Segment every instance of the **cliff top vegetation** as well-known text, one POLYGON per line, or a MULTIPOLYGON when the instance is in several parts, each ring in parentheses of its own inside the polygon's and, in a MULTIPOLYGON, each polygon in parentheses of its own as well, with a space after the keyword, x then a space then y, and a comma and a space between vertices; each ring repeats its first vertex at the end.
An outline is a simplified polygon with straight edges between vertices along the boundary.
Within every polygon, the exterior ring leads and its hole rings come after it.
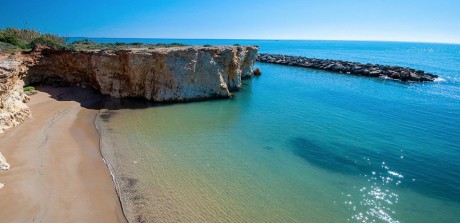
POLYGON ((41 45, 55 49, 76 51, 85 50, 118 50, 138 48, 152 49, 157 48, 163 48, 185 46, 185 44, 177 43, 165 44, 161 43, 155 44, 146 44, 138 42, 128 43, 119 42, 113 43, 99 43, 86 39, 81 40, 69 43, 67 38, 61 37, 57 35, 48 33, 44 34, 32 29, 5 28, 7 29, 0 29, 0 52, 5 52, 30 51, 39 45, 41 45))
POLYGON ((67 43, 65 38, 52 34, 43 34, 37 31, 30 29, 7 28, 5 29, 0 29, 0 51, 29 51, 38 45, 42 45, 58 49, 70 49, 67 43))
POLYGON ((126 43, 122 42, 108 43, 99 43, 92 41, 88 39, 85 39, 77 41, 71 43, 70 45, 73 49, 78 50, 118 50, 138 48, 139 49, 145 49, 164 48, 173 47, 186 46, 185 44, 177 43, 165 44, 161 43, 155 44, 147 44, 139 42, 126 43))

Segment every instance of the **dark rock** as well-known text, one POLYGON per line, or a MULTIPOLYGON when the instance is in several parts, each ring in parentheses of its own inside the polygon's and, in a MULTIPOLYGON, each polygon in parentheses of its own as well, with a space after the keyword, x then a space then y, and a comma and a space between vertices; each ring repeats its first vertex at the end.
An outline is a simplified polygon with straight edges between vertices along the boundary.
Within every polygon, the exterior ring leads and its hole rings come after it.
POLYGON ((334 66, 334 64, 330 64, 326 66, 323 68, 326 70, 331 70, 334 66))
POLYGON ((260 69, 258 68, 256 68, 253 72, 254 75, 256 76, 260 76, 262 73, 260 69))
POLYGON ((292 66, 297 66, 315 69, 326 70, 338 73, 344 73, 356 75, 361 75, 373 77, 383 77, 381 78, 389 77, 403 81, 414 81, 418 82, 433 81, 439 76, 432 74, 426 73, 423 71, 410 68, 406 68, 395 66, 372 64, 368 63, 366 64, 336 60, 308 58, 304 57, 268 54, 259 54, 256 61, 268 63, 273 63, 292 66))
POLYGON ((369 74, 369 76, 374 77, 382 76, 381 75, 382 72, 379 70, 373 70, 375 71, 371 71, 369 74))
POLYGON ((400 79, 401 78, 399 73, 392 73, 390 77, 394 79, 400 79))
POLYGON ((370 72, 368 69, 364 69, 362 72, 363 75, 368 76, 369 76, 370 72))

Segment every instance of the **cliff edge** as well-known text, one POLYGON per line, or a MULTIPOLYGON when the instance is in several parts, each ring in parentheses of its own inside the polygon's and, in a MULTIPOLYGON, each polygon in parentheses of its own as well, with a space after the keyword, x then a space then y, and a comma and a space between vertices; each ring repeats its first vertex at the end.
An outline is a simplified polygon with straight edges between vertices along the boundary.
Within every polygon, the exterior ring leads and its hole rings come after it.
POLYGON ((126 97, 141 97, 151 101, 164 102, 171 102, 190 101, 217 98, 228 98, 232 96, 232 92, 242 87, 242 79, 251 77, 253 73, 253 67, 257 55, 258 47, 227 46, 215 47, 182 46, 166 48, 141 48, 122 50, 88 50, 80 51, 60 50, 45 48, 37 48, 33 52, 24 54, 0 55, 0 133, 9 128, 22 122, 31 116, 30 110, 25 103, 30 99, 23 91, 24 81, 28 84, 72 85, 89 86, 98 90, 103 94, 121 98, 126 97))
POLYGON ((30 83, 52 83, 61 80, 68 83, 86 85, 98 89, 101 93, 115 97, 142 97, 148 100, 163 102, 192 101, 213 98, 227 98, 232 96, 231 92, 241 88, 243 78, 251 77, 258 49, 257 47, 181 47, 126 50, 66 51, 47 49, 43 50, 40 58, 35 65, 30 67, 26 81, 30 83))

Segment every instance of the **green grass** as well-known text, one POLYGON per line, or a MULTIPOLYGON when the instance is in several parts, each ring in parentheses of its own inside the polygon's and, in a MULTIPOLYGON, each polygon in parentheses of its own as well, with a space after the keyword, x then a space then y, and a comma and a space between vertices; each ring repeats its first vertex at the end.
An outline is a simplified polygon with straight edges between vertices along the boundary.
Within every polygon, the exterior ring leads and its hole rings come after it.
POLYGON ((24 92, 33 91, 37 90, 34 88, 36 87, 30 86, 25 86, 23 89, 24 92))
POLYGON ((31 95, 37 94, 37 89, 36 91, 35 87, 31 86, 26 86, 22 88, 24 89, 23 90, 25 94, 30 96, 31 95))
POLYGON ((157 44, 145 44, 140 42, 126 43, 122 42, 108 43, 97 43, 93 41, 87 39, 83 39, 83 40, 76 41, 70 44, 75 50, 122 50, 140 48, 154 49, 159 48, 178 47, 182 46, 186 46, 185 44, 177 43, 165 44, 161 43, 157 44))

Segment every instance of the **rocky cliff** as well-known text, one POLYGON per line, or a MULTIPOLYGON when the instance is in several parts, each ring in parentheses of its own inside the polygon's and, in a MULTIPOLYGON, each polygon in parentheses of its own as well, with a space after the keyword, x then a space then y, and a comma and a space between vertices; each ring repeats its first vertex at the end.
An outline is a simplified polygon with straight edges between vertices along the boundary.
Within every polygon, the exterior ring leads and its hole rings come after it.
POLYGON ((30 67, 27 78, 28 83, 56 83, 60 80, 73 84, 86 85, 98 89, 103 93, 115 97, 142 97, 146 99, 160 102, 202 100, 202 99, 231 97, 231 92, 242 87, 242 78, 251 77, 258 49, 257 47, 245 47, 236 46, 232 47, 180 47, 149 49, 112 51, 108 50, 96 51, 81 51, 77 52, 52 50, 48 49, 43 50, 40 58, 35 65, 30 67))
POLYGON ((24 80, 29 84, 50 84, 55 85, 62 83, 75 85, 90 86, 105 94, 115 97, 142 97, 149 100, 164 102, 202 100, 212 98, 231 98, 232 92, 241 88, 243 78, 251 77, 258 49, 257 47, 235 47, 179 47, 148 49, 123 50, 67 51, 47 49, 40 49, 26 55, 16 54, 12 55, 0 54, 0 133, 7 129, 20 123, 31 116, 30 110, 25 103, 30 99, 23 93, 24 80))
POLYGON ((27 68, 20 56, 14 55, 4 56, 6 55, 0 55, 0 133, 7 129, 16 125, 22 122, 29 117, 31 114, 29 109, 25 103, 29 100, 28 96, 23 91, 23 87, 24 83, 22 79, 26 73, 27 68))

